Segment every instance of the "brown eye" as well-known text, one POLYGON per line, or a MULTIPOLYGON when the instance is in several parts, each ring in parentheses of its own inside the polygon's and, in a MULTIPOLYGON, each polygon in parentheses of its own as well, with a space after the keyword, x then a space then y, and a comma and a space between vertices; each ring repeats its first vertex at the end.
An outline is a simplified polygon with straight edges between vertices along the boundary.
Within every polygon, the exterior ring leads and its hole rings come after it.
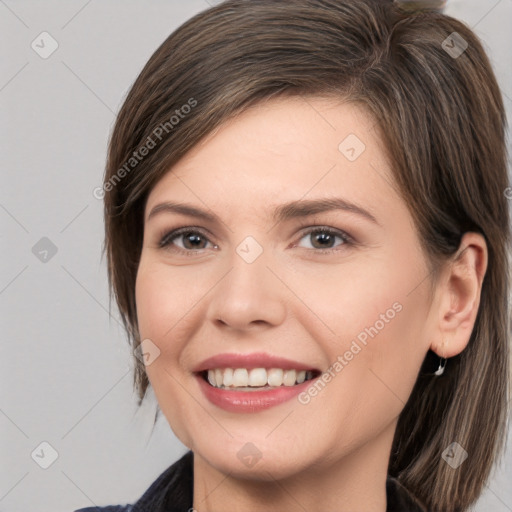
POLYGON ((194 232, 188 232, 179 236, 183 241, 184 248, 189 249, 199 249, 204 248, 202 243, 206 241, 201 235, 194 232))
POLYGON ((311 229, 302 235, 301 240, 303 239, 308 240, 310 245, 305 248, 323 250, 336 250, 336 247, 352 243, 351 242, 351 238, 345 233, 341 231, 326 227, 320 227, 311 229), (337 238, 341 243, 336 244, 337 238))
POLYGON ((206 249, 208 243, 211 243, 204 233, 196 229, 187 228, 183 228, 170 232, 163 236, 159 243, 160 248, 166 248, 170 250, 175 249, 179 251, 186 251, 184 252, 206 249))
POLYGON ((311 240, 312 244, 315 248, 331 248, 335 240, 336 236, 329 233, 317 231, 310 233, 311 240))

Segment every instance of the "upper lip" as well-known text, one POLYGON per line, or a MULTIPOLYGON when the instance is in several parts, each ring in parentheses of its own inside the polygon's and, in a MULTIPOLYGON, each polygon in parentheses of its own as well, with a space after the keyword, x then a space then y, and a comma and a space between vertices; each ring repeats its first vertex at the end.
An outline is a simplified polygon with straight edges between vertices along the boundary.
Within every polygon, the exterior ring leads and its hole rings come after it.
POLYGON ((307 364, 285 358, 264 353, 251 353, 247 354, 227 353, 223 353, 208 358, 204 360, 195 367, 194 372, 200 372, 211 369, 222 368, 244 368, 248 369, 259 368, 273 368, 303 370, 316 370, 309 364, 307 364))

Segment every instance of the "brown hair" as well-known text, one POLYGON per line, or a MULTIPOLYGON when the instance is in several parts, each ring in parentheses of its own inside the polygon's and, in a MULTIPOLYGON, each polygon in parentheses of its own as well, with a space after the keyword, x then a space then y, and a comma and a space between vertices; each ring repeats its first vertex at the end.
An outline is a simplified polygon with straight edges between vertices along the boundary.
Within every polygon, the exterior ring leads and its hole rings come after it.
MULTIPOLYGON (((464 23, 433 10, 410 13, 385 0, 229 0, 192 18, 172 33, 154 53, 134 83, 120 111, 110 139, 104 184, 105 200, 105 250, 107 254, 109 283, 133 348, 139 345, 135 297, 135 282, 143 238, 145 201, 154 184, 184 155, 223 122, 257 102, 280 95, 331 96, 358 102, 373 114, 389 154, 397 186, 409 208, 434 273, 447 259, 456 257, 462 235, 469 230, 482 233, 488 245, 488 266, 482 289, 480 306, 469 345, 460 355, 449 360, 445 374, 439 378, 421 375, 399 419, 388 470, 433 511, 464 511, 477 498, 503 445, 507 413, 509 359, 509 265, 508 261, 509 215, 505 191, 507 184, 504 110, 500 91, 488 59, 476 35, 464 23), (455 470, 442 460, 441 453, 455 440, 469 453, 469 460, 455 470)), ((143 363, 135 357, 134 383, 141 404, 149 384, 143 363)))

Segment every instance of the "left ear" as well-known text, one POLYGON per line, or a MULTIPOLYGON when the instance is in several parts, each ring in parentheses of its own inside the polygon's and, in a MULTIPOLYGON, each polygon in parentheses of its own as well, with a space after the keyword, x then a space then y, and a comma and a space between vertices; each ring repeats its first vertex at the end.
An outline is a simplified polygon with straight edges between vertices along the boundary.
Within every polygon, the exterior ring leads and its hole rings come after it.
POLYGON ((483 236, 478 233, 468 232, 463 235, 457 254, 449 263, 442 281, 440 301, 438 331, 440 339, 433 341, 431 348, 439 357, 450 358, 462 352, 469 342, 479 307, 482 284, 487 268, 488 256, 487 245, 483 236))

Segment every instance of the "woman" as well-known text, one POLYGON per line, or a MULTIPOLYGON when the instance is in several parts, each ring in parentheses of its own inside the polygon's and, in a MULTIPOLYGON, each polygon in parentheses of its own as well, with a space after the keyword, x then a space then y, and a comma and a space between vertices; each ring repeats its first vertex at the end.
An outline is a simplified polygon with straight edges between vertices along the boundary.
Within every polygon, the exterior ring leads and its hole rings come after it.
POLYGON ((476 36, 463 24, 432 9, 414 13, 382 0, 230 0, 199 14, 175 31, 152 56, 127 96, 112 132, 104 185, 107 256, 110 284, 135 351, 135 384, 141 403, 150 384, 174 433, 191 451, 169 467, 135 504, 99 510, 203 511, 464 511, 478 498, 503 444, 508 388, 508 261, 509 225, 503 103, 489 60, 476 36))

